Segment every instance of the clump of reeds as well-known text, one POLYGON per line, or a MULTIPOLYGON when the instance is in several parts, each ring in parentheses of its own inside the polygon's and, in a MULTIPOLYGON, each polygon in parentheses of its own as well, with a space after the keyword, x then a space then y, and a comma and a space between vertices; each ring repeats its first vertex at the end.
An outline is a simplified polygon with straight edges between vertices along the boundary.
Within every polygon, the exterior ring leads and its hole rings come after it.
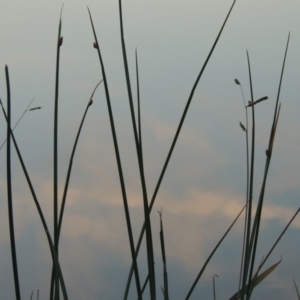
MULTIPOLYGON (((178 139, 196 89, 201 78, 219 40, 236 1, 233 2, 207 57, 192 87, 166 159, 164 163, 152 197, 148 194, 145 177, 141 125, 139 79, 137 49, 135 53, 137 89, 137 113, 135 112, 127 56, 123 23, 122 2, 119 0, 119 8, 120 34, 124 67, 136 154, 139 170, 139 176, 142 192, 144 222, 137 243, 134 242, 125 182, 115 125, 105 67, 101 52, 101 45, 98 40, 91 13, 88 8, 89 16, 94 37, 93 47, 97 50, 102 76, 102 80, 97 84, 88 102, 79 126, 70 158, 62 197, 59 208, 57 172, 58 168, 58 116, 59 82, 60 50, 63 44, 62 29, 62 18, 60 14, 57 43, 54 108, 53 165, 53 237, 51 235, 21 154, 11 127, 10 85, 9 80, 8 67, 5 66, 7 90, 7 112, 5 111, 1 101, 2 110, 7 122, 7 174, 8 206, 11 247, 16 299, 21 299, 14 232, 12 201, 11 168, 11 139, 13 142, 20 162, 39 215, 48 241, 53 263, 50 287, 50 300, 59 300, 61 291, 63 299, 68 299, 67 290, 65 286, 59 259, 59 243, 62 224, 75 152, 83 125, 89 108, 93 103, 93 96, 98 86, 103 82, 108 112, 122 195, 132 262, 129 272, 123 298, 128 299, 128 294, 132 279, 134 274, 137 299, 142 299, 146 286, 149 285, 150 299, 155 300, 157 296, 157 286, 155 273, 151 222, 150 215, 162 181, 178 139), (142 240, 145 234, 146 244, 148 273, 145 279, 141 281, 137 260, 142 240)), ((300 209, 298 209, 268 253, 262 260, 257 270, 254 270, 259 232, 267 178, 272 155, 275 137, 280 111, 279 99, 289 40, 288 38, 280 80, 268 146, 266 150, 266 160, 263 180, 255 214, 253 204, 255 145, 255 107, 268 98, 267 96, 254 100, 249 54, 247 53, 251 99, 247 106, 242 86, 237 78, 234 82, 241 87, 246 116, 246 126, 240 121, 240 125, 246 136, 246 154, 247 176, 246 201, 244 206, 212 251, 205 262, 188 291, 185 299, 189 299, 211 259, 244 210, 245 210, 244 235, 240 276, 237 292, 229 299, 250 299, 254 288, 277 267, 281 260, 260 274, 260 271, 284 233, 298 213, 300 209), (248 110, 251 110, 252 120, 252 130, 249 132, 248 110), (251 137, 249 142, 249 133, 251 137)), ((164 281, 162 291, 164 299, 169 299, 169 289, 165 243, 162 218, 162 211, 159 211, 160 221, 160 236, 164 281)), ((213 295, 216 299, 215 275, 213 279, 213 295)), ((38 110, 42 107, 34 107, 28 110, 38 110)), ((296 283, 294 282, 296 290, 299 295, 296 283)), ((30 105, 26 108, 25 113, 30 105)))

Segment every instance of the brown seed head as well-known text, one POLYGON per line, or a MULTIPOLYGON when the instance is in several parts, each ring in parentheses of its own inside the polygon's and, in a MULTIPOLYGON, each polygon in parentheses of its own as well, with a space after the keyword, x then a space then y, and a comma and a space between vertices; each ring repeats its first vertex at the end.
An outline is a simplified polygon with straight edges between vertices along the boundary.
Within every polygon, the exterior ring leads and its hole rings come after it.
POLYGON ((240 126, 242 129, 242 130, 246 132, 247 131, 244 125, 240 122, 240 126))
POLYGON ((234 80, 237 85, 240 85, 240 83, 238 79, 236 79, 234 80))
POLYGON ((268 97, 266 96, 263 97, 253 102, 248 101, 250 102, 249 103, 248 107, 251 106, 255 105, 260 102, 268 99, 268 97))
POLYGON ((93 104, 93 100, 91 98, 88 104, 88 106, 91 106, 93 104))
POLYGON ((98 45, 95 41, 93 44, 93 47, 96 49, 98 49, 98 45))
POLYGON ((43 108, 41 107, 36 107, 29 109, 29 111, 37 110, 43 108))
POLYGON ((60 37, 60 38, 58 42, 58 47, 60 47, 63 43, 63 37, 60 37))

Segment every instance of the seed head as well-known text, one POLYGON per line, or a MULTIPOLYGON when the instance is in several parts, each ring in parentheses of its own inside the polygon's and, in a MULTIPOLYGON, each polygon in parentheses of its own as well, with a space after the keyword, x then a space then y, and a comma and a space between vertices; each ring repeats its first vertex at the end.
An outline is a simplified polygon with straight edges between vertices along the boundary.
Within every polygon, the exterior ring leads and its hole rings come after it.
POLYGON ((43 108, 41 107, 36 107, 29 109, 29 111, 37 110, 43 108))
POLYGON ((255 105, 260 102, 268 99, 268 97, 266 96, 264 97, 263 97, 253 102, 248 101, 250 102, 249 103, 248 107, 255 105))
POLYGON ((93 100, 91 98, 88 104, 88 106, 91 106, 93 104, 93 100))
POLYGON ((240 122, 240 124, 239 124, 243 131, 247 132, 247 131, 244 125, 240 122))
POLYGON ((240 85, 240 83, 238 79, 236 79, 234 80, 237 85, 240 85))
POLYGON ((98 49, 98 45, 95 41, 93 44, 93 47, 96 49, 98 49))
POLYGON ((60 37, 59 41, 58 39, 58 47, 60 47, 63 43, 63 37, 60 37))

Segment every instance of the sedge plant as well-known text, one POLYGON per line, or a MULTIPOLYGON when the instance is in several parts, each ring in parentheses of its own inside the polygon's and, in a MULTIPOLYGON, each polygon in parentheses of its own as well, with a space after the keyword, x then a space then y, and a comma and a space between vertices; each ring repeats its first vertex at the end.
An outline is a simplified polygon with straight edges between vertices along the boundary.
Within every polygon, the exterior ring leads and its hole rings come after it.
MULTIPOLYGON (((137 48, 135 52, 135 63, 137 94, 137 113, 135 110, 127 54, 123 22, 122 1, 118 0, 119 13, 121 48, 131 120, 139 172, 139 180, 142 190, 143 215, 144 221, 136 244, 132 232, 132 221, 130 215, 127 192, 112 107, 108 81, 105 70, 105 64, 101 51, 101 43, 98 39, 91 12, 88 7, 88 12, 94 39, 93 46, 97 52, 102 78, 95 87, 89 99, 80 124, 78 130, 70 157, 62 198, 60 203, 58 197, 58 118, 59 96, 60 52, 63 44, 62 29, 62 8, 60 15, 56 48, 56 65, 54 99, 53 146, 53 235, 51 235, 32 183, 11 127, 11 100, 8 67, 5 67, 7 94, 7 113, 0 99, 4 117, 7 123, 7 168, 7 194, 12 262, 15 286, 15 294, 17 300, 21 298, 14 231, 11 162, 11 140, 12 140, 35 204, 47 238, 52 259, 52 268, 49 299, 53 300, 68 299, 67 289, 64 280, 59 258, 59 243, 64 214, 66 207, 69 186, 75 154, 81 132, 87 113, 93 102, 94 94, 99 85, 103 82, 108 114, 119 178, 127 229, 129 246, 131 255, 131 262, 125 286, 123 299, 128 299, 129 290, 134 276, 136 295, 137 299, 142 300, 147 286, 149 291, 148 297, 152 300, 157 299, 157 282, 154 258, 153 234, 150 215, 160 187, 175 147, 196 89, 210 60, 235 5, 237 0, 233 1, 204 63, 200 70, 188 96, 187 101, 152 196, 149 197, 145 176, 143 156, 139 74, 137 48), (147 275, 144 281, 141 280, 138 263, 138 256, 144 235, 146 241, 147 275)), ((261 270, 270 255, 288 228, 299 212, 300 207, 295 213, 265 257, 264 256, 256 270, 258 239, 261 229, 261 222, 267 179, 281 107, 279 100, 285 64, 289 41, 288 37, 275 107, 274 116, 267 149, 264 174, 257 205, 254 207, 253 201, 256 128, 255 121, 255 110, 267 96, 254 100, 250 60, 248 52, 247 57, 251 98, 247 105, 241 83, 235 78, 235 83, 241 87, 246 116, 246 126, 240 122, 240 126, 245 133, 246 137, 246 202, 236 217, 215 246, 195 278, 186 294, 185 299, 190 299, 196 287, 212 258, 240 216, 245 213, 242 255, 237 292, 229 299, 250 299, 255 287, 269 275, 280 263, 281 259, 263 272, 261 270), (248 113, 251 109, 252 123, 252 129, 249 133, 249 126, 248 113)), ((160 243, 163 266, 163 285, 161 287, 164 300, 170 300, 170 287, 167 269, 166 235, 163 229, 162 209, 159 213, 160 221, 160 243)), ((216 299, 215 277, 219 276, 213 275, 213 298, 216 299)), ((297 286, 294 280, 295 287, 299 297, 297 286)), ((39 109, 42 107, 35 107, 29 110, 39 109)), ((30 299, 34 296, 32 291, 30 299)), ((28 110, 28 106, 24 113, 28 110)))

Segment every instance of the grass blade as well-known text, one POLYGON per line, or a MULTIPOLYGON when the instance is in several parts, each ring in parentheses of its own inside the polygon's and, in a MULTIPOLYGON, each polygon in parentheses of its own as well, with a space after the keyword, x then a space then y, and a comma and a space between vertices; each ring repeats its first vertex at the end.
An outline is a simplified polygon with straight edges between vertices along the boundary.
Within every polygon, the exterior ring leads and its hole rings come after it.
POLYGON ((13 270, 15 290, 16 299, 19 300, 21 299, 20 292, 19 280, 17 262, 16 250, 15 239, 14 227, 13 210, 12 190, 11 171, 11 130, 10 132, 11 125, 11 100, 10 87, 9 72, 7 64, 5 67, 6 82, 7 94, 7 156, 6 160, 7 166, 7 193, 8 207, 9 227, 10 235, 11 251, 13 270))
POLYGON ((143 163, 143 158, 142 143, 142 139, 141 122, 140 104, 140 93, 139 80, 138 63, 137 48, 135 52, 136 64, 136 70, 137 88, 137 104, 138 122, 138 136, 140 151, 142 163, 143 163))
MULTIPOLYGON (((50 235, 47 224, 37 198, 31 181, 24 162, 20 151, 16 141, 13 133, 11 129, 10 130, 11 134, 17 154, 23 170, 25 176, 30 190, 37 209, 45 232, 46 234, 53 262, 57 267, 59 274, 59 278, 61 285, 64 298, 66 300, 68 299, 66 288, 65 286, 63 277, 58 260, 54 246, 54 244, 50 235)), ((2 108, 3 113, 6 120, 8 123, 8 119, 1 100, 0 98, 0 104, 2 108)))
POLYGON ((280 264, 281 260, 280 261, 276 263, 270 267, 265 271, 261 274, 252 280, 251 285, 251 286, 255 287, 256 286, 263 280, 280 264))
MULTIPOLYGON (((289 227, 292 222, 298 214, 300 211, 300 207, 295 213, 286 226, 275 242, 274 244, 271 248, 266 256, 262 261, 255 275, 256 277, 259 272, 269 257, 286 231, 289 227)), ((250 285, 249 287, 251 288, 251 289, 247 298, 248 299, 250 299, 250 297, 254 288, 255 287, 250 285)))
MULTIPOLYGON (((270 146, 271 148, 266 151, 267 155, 265 168, 262 185, 256 212, 254 221, 253 226, 250 243, 249 247, 252 249, 251 266, 249 276, 249 278, 252 278, 252 274, 254 265, 256 252, 258 236, 259 232, 261 216, 262 212, 264 196, 265 192, 266 182, 272 153, 272 149, 276 131, 280 109, 280 105, 279 108, 276 119, 275 120, 275 124, 272 126, 273 130, 271 134, 272 135, 273 133, 272 141, 270 146)), ((250 286, 249 283, 248 286, 250 286)))
MULTIPOLYGON (((60 55, 60 49, 62 45, 63 41, 63 37, 61 36, 62 20, 62 13, 63 5, 61 11, 58 30, 57 48, 56 59, 56 65, 55 88, 54 111, 54 122, 53 151, 53 198, 54 196, 53 203, 53 215, 54 237, 54 245, 57 256, 58 256, 58 107, 59 85, 59 77, 60 55)), ((58 271, 56 268, 55 273, 55 290, 54 299, 59 300, 59 288, 58 271)), ((53 289, 51 285, 50 292, 50 299, 53 300, 53 289)))
POLYGON ((246 104, 243 90, 242 85, 238 80, 239 79, 235 79, 235 83, 240 86, 241 91, 245 110, 246 120, 246 127, 243 126, 241 122, 240 121, 240 125, 242 129, 245 133, 246 139, 246 209, 245 213, 244 230, 243 239, 242 254, 240 270, 239 281, 238 290, 242 289, 241 288, 242 276, 243 272, 243 268, 245 256, 246 238, 247 225, 248 207, 249 186, 249 150, 248 125, 248 112, 246 104))
POLYGON ((167 300, 169 299, 168 282, 167 266, 166 261, 165 247, 164 240, 164 235, 162 219, 162 210, 160 211, 158 211, 160 218, 160 238, 162 257, 163 263, 163 267, 164 285, 163 291, 164 295, 164 299, 167 300))
POLYGON ((146 278, 142 287, 142 292, 141 290, 142 294, 142 296, 144 292, 147 285, 149 281, 149 273, 146 278))
POLYGON ((180 121, 176 132, 171 146, 166 160, 159 179, 152 198, 151 201, 150 206, 150 210, 152 209, 156 196, 162 180, 171 156, 176 143, 183 124, 187 113, 195 91, 198 84, 211 57, 217 44, 225 26, 233 8, 236 2, 236 0, 234 0, 232 5, 219 32, 209 53, 207 57, 193 86, 189 96, 184 110, 180 121))
POLYGON ((122 1, 119 0, 119 15, 120 25, 121 41, 123 58, 126 80, 130 109, 134 136, 139 168, 142 190, 143 194, 144 214, 145 221, 146 237, 147 257, 149 277, 150 291, 150 296, 152 300, 156 300, 155 273, 152 234, 150 217, 149 212, 147 191, 145 178, 144 171, 144 167, 142 161, 141 149, 139 143, 135 118, 132 93, 130 79, 126 50, 124 33, 123 24, 122 5, 122 1))
POLYGON ((233 222, 222 237, 211 253, 206 261, 203 266, 195 280, 187 295, 185 299, 188 300, 202 275, 207 265, 214 254, 222 242, 225 238, 236 222, 244 210, 246 206, 246 204, 239 213, 233 222))
POLYGON ((77 145, 81 131, 87 112, 89 108, 93 102, 93 97, 96 90, 100 84, 103 80, 101 80, 96 86, 93 91, 88 103, 81 122, 78 131, 74 144, 69 163, 69 165, 66 180, 64 190, 63 197, 62 199, 60 212, 58 226, 58 243, 59 241, 60 234, 62 223, 62 222, 64 211, 65 204, 68 190, 69 182, 71 174, 73 162, 74 157, 77 145))
POLYGON ((140 96, 139 79, 138 62, 137 48, 135 51, 136 68, 136 72, 137 88, 137 102, 138 120, 138 128, 139 142, 141 150, 142 153, 142 146, 141 129, 141 125, 140 108, 140 96))
POLYGON ((300 208, 298 208, 298 209, 288 223, 282 232, 277 239, 274 244, 271 248, 266 256, 262 262, 258 270, 258 273, 262 267, 265 263, 274 249, 277 245, 279 241, 280 241, 282 237, 285 233, 289 227, 290 225, 293 221, 300 211, 300 208))
MULTIPOLYGON (((245 252, 244 257, 243 272, 242 291, 243 289, 242 298, 243 299, 244 292, 244 288, 246 284, 250 261, 251 255, 251 248, 249 245, 249 241, 251 232, 252 204, 253 193, 254 171, 255 146, 255 113, 254 106, 252 106, 252 144, 251 149, 250 170, 249 179, 248 204, 247 213, 248 213, 247 217, 246 226, 247 227, 246 231, 245 252)), ((250 61, 249 54, 247 50, 247 58, 249 75, 249 79, 251 95, 251 102, 254 102, 252 79, 250 61)))
POLYGON ((123 200, 126 221, 129 239, 131 253, 134 272, 135 274, 136 287, 137 291, 138 299, 142 299, 142 295, 141 290, 139 275, 137 263, 134 246, 130 217, 127 198, 125 185, 122 168, 117 139, 114 122, 113 114, 111 106, 108 86, 106 76, 104 65, 102 58, 98 41, 93 22, 91 14, 88 7, 88 11, 95 40, 94 46, 97 50, 101 68, 106 97, 109 116, 112 134, 115 152, 120 182, 123 200))
MULTIPOLYGON (((289 34, 288 38, 284 57, 277 97, 274 113, 273 123, 272 123, 270 136, 269 141, 268 149, 266 151, 266 160, 264 173, 263 180, 260 193, 256 212, 253 224, 251 234, 250 231, 251 213, 252 203, 250 203, 252 196, 252 188, 251 179, 253 174, 251 170, 250 179, 249 206, 249 210, 247 224, 247 229, 246 248, 244 265, 243 280, 243 285, 242 283, 243 290, 242 295, 242 299, 244 299, 244 295, 247 295, 248 300, 252 292, 248 290, 251 288, 250 280, 251 282, 255 260, 259 231, 265 191, 267 177, 272 154, 273 147, 274 143, 276 130, 278 122, 280 111, 281 106, 279 102, 279 98, 280 94, 284 70, 288 47, 290 35, 289 34), (248 279, 247 291, 244 290, 248 279)), ((266 97, 260 99, 254 102, 253 99, 250 65, 248 51, 247 53, 250 82, 251 89, 252 103, 257 103, 263 99, 266 99, 266 97)), ((252 145, 254 145, 254 141, 255 135, 252 135, 252 145)), ((252 106, 252 111, 254 115, 253 104, 252 106)), ((253 123, 255 118, 253 116, 253 123)))
POLYGON ((285 66, 288 49, 290 37, 290 33, 289 32, 288 36, 283 62, 282 67, 279 84, 275 108, 273 120, 273 124, 271 129, 269 145, 268 150, 271 151, 272 151, 273 143, 274 142, 275 130, 274 126, 276 125, 277 127, 277 123, 276 119, 278 119, 278 110, 280 110, 279 98, 280 96, 282 83, 285 66))
MULTIPOLYGON (((255 278, 252 279, 250 283, 251 287, 252 285, 254 289, 255 285, 256 286, 268 276, 276 267, 280 264, 281 260, 280 261, 276 263, 270 267, 265 271, 255 278)), ((229 300, 238 300, 241 298, 237 295, 244 296, 242 293, 247 291, 250 286, 247 285, 245 289, 241 290, 232 296, 229 300)))
POLYGON ((300 295, 296 284, 294 278, 293 280, 294 284, 297 294, 298 300, 300 300, 300 295))
POLYGON ((290 32, 288 35, 284 57, 280 78, 278 90, 276 102, 276 104, 273 123, 274 125, 275 121, 275 117, 277 114, 277 112, 279 101, 281 90, 282 83, 283 77, 285 66, 286 60, 288 49, 290 37, 290 32))
MULTIPOLYGON (((149 214, 150 214, 156 198, 159 189, 166 170, 170 159, 177 141, 180 132, 183 124, 191 102, 193 98, 194 93, 198 84, 207 65, 212 55, 221 35, 229 17, 234 6, 237 0, 234 0, 232 5, 213 44, 213 45, 197 77, 189 96, 184 110, 176 132, 171 146, 156 186, 149 206, 149 214)), ((133 264, 129 272, 126 288, 123 299, 127 299, 131 280, 133 272, 133 264)), ((137 256, 139 251, 145 230, 145 222, 144 222, 135 251, 137 256)))
POLYGON ((280 106, 279 100, 282 82, 284 70, 287 54, 290 36, 289 33, 286 46, 280 78, 277 97, 274 114, 273 123, 271 129, 270 137, 269 142, 269 146, 266 152, 267 159, 266 160, 265 172, 262 186, 259 201, 252 232, 251 243, 252 244, 254 233, 255 235, 251 267, 249 275, 249 282, 252 275, 255 259, 256 250, 259 231, 260 226, 260 222, 263 204, 265 189, 266 181, 272 154, 275 137, 281 105, 280 106))
MULTIPOLYGON (((93 102, 93 99, 92 99, 97 88, 103 80, 101 80, 96 86, 94 89, 88 102, 81 122, 78 131, 74 144, 69 163, 67 175, 63 194, 60 211, 58 225, 58 244, 59 242, 60 234, 61 230, 62 222, 67 195, 69 183, 70 178, 72 169, 73 161, 77 145, 81 131, 87 112, 89 108, 93 102)), ((54 270, 52 267, 51 284, 51 289, 53 289, 54 283, 54 270)))

